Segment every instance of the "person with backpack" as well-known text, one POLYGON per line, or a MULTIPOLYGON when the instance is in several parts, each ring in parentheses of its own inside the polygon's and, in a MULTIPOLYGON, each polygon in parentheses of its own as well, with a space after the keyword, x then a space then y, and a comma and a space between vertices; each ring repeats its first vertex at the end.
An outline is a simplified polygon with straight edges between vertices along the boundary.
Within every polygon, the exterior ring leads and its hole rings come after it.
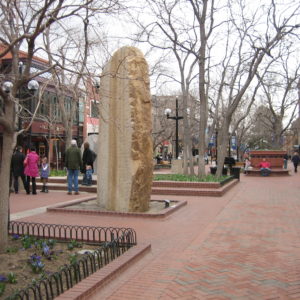
POLYGON ((95 152, 90 149, 90 146, 88 142, 85 142, 84 145, 84 149, 82 158, 83 166, 83 167, 81 171, 84 175, 83 178, 82 185, 88 185, 86 173, 87 167, 88 166, 90 166, 91 172, 93 173, 94 168, 93 164, 97 156, 95 152))

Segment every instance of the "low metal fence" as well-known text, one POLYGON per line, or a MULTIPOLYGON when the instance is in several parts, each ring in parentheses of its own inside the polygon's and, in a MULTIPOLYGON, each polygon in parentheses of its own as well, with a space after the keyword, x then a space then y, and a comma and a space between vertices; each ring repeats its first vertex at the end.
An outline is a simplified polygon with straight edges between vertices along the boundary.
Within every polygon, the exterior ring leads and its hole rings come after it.
POLYGON ((77 226, 53 224, 32 223, 26 222, 10 221, 9 234, 29 235, 45 239, 45 238, 61 240, 73 240, 92 243, 100 246, 92 252, 86 253, 75 262, 69 265, 64 265, 60 270, 34 282, 22 290, 16 292, 10 296, 9 300, 48 300, 53 299, 72 287, 83 279, 87 277, 109 263, 132 247, 137 244, 136 237, 136 233, 133 229, 129 228, 99 227, 83 226, 77 226))

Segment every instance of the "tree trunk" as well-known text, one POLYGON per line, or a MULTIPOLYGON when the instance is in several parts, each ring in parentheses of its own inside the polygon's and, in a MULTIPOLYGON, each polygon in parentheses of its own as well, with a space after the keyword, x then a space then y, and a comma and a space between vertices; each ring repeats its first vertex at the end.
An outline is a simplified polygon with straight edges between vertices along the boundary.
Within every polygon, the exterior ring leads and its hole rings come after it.
POLYGON ((69 148, 71 144, 72 136, 72 126, 69 126, 69 124, 67 125, 65 125, 65 136, 66 134, 65 141, 65 149, 69 148))
POLYGON ((193 156, 192 157, 191 142, 191 136, 190 127, 189 116, 187 112, 189 95, 187 91, 185 91, 182 87, 183 93, 183 124, 184 132, 183 136, 184 144, 184 169, 183 171, 185 175, 191 174, 189 175, 194 175, 193 156))
POLYGON ((222 176, 222 174, 225 158, 227 153, 228 139, 228 134, 229 126, 224 124, 218 135, 218 147, 217 151, 218 155, 217 160, 217 165, 218 163, 216 175, 218 177, 222 176))
POLYGON ((0 199, 0 252, 4 252, 7 246, 8 240, 8 228, 9 206, 9 195, 10 169, 11 157, 12 155, 13 133, 9 133, 4 131, 3 136, 3 150, 1 166, 0 173, 0 184, 1 188, 0 199))

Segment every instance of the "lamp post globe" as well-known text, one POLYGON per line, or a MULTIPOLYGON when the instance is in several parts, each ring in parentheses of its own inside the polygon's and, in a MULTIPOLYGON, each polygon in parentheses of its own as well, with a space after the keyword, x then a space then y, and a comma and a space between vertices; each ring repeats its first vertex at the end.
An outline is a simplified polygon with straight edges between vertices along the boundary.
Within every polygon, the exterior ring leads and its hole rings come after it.
POLYGON ((171 109, 170 108, 166 108, 164 112, 165 115, 168 116, 171 114, 171 109))
POLYGON ((96 82, 95 80, 94 86, 98 91, 100 87, 100 82, 97 80, 96 82))
POLYGON ((13 83, 9 81, 5 81, 7 82, 4 82, 2 88, 4 92, 8 94, 9 93, 10 93, 13 87, 13 83))
POLYGON ((27 86, 29 90, 34 92, 38 90, 39 88, 39 83, 35 80, 31 80, 29 81, 27 86))

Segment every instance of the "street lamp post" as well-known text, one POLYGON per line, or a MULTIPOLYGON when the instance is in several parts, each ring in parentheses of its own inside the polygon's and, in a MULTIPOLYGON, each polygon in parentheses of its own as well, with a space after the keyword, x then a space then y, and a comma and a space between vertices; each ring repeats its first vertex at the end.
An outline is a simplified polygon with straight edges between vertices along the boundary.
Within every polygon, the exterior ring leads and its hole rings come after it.
POLYGON ((216 164, 217 166, 218 154, 218 130, 216 130, 215 135, 215 140, 216 138, 215 143, 215 150, 216 160, 216 164))
POLYGON ((228 150, 228 156, 230 159, 231 155, 231 133, 229 133, 228 146, 229 147, 228 150))
MULTIPOLYGON (((32 104, 35 93, 38 91, 39 87, 39 83, 35 80, 30 80, 27 85, 28 89, 29 90, 31 95, 29 105, 29 110, 31 114, 32 112, 33 106, 32 104)), ((28 146, 29 150, 31 147, 32 129, 32 124, 29 129, 29 133, 28 146)))
POLYGON ((176 129, 175 133, 176 137, 175 141, 175 145, 176 159, 178 159, 179 153, 179 145, 178 128, 178 121, 184 118, 182 117, 184 116, 179 116, 178 113, 178 97, 176 97, 176 103, 175 116, 170 116, 171 110, 172 109, 167 108, 165 111, 165 113, 167 117, 167 119, 171 119, 175 120, 176 124, 176 129))
MULTIPOLYGON (((29 105, 29 111, 32 112, 32 101, 33 97, 38 89, 39 89, 39 83, 35 80, 30 80, 28 83, 27 87, 31 94, 29 105)), ((2 88, 5 93, 10 93, 13 87, 13 83, 9 81, 5 81, 7 82, 4 82, 2 88)), ((29 132, 29 140, 28 145, 30 148, 31 142, 31 134, 32 130, 30 125, 29 132)), ((18 121, 18 127, 22 126, 21 125, 21 121, 19 119, 18 121)), ((19 94, 20 96, 20 91, 19 94)), ((18 129, 20 129, 19 127, 18 129)))
MULTIPOLYGON (((18 64, 19 68, 18 69, 20 78, 21 78, 23 71, 23 62, 21 61, 19 61, 19 66, 18 64)), ((18 130, 20 131, 22 127, 21 119, 19 113, 19 107, 18 110, 18 130)), ((21 97, 21 87, 19 87, 18 92, 18 102, 20 101, 21 97)))

